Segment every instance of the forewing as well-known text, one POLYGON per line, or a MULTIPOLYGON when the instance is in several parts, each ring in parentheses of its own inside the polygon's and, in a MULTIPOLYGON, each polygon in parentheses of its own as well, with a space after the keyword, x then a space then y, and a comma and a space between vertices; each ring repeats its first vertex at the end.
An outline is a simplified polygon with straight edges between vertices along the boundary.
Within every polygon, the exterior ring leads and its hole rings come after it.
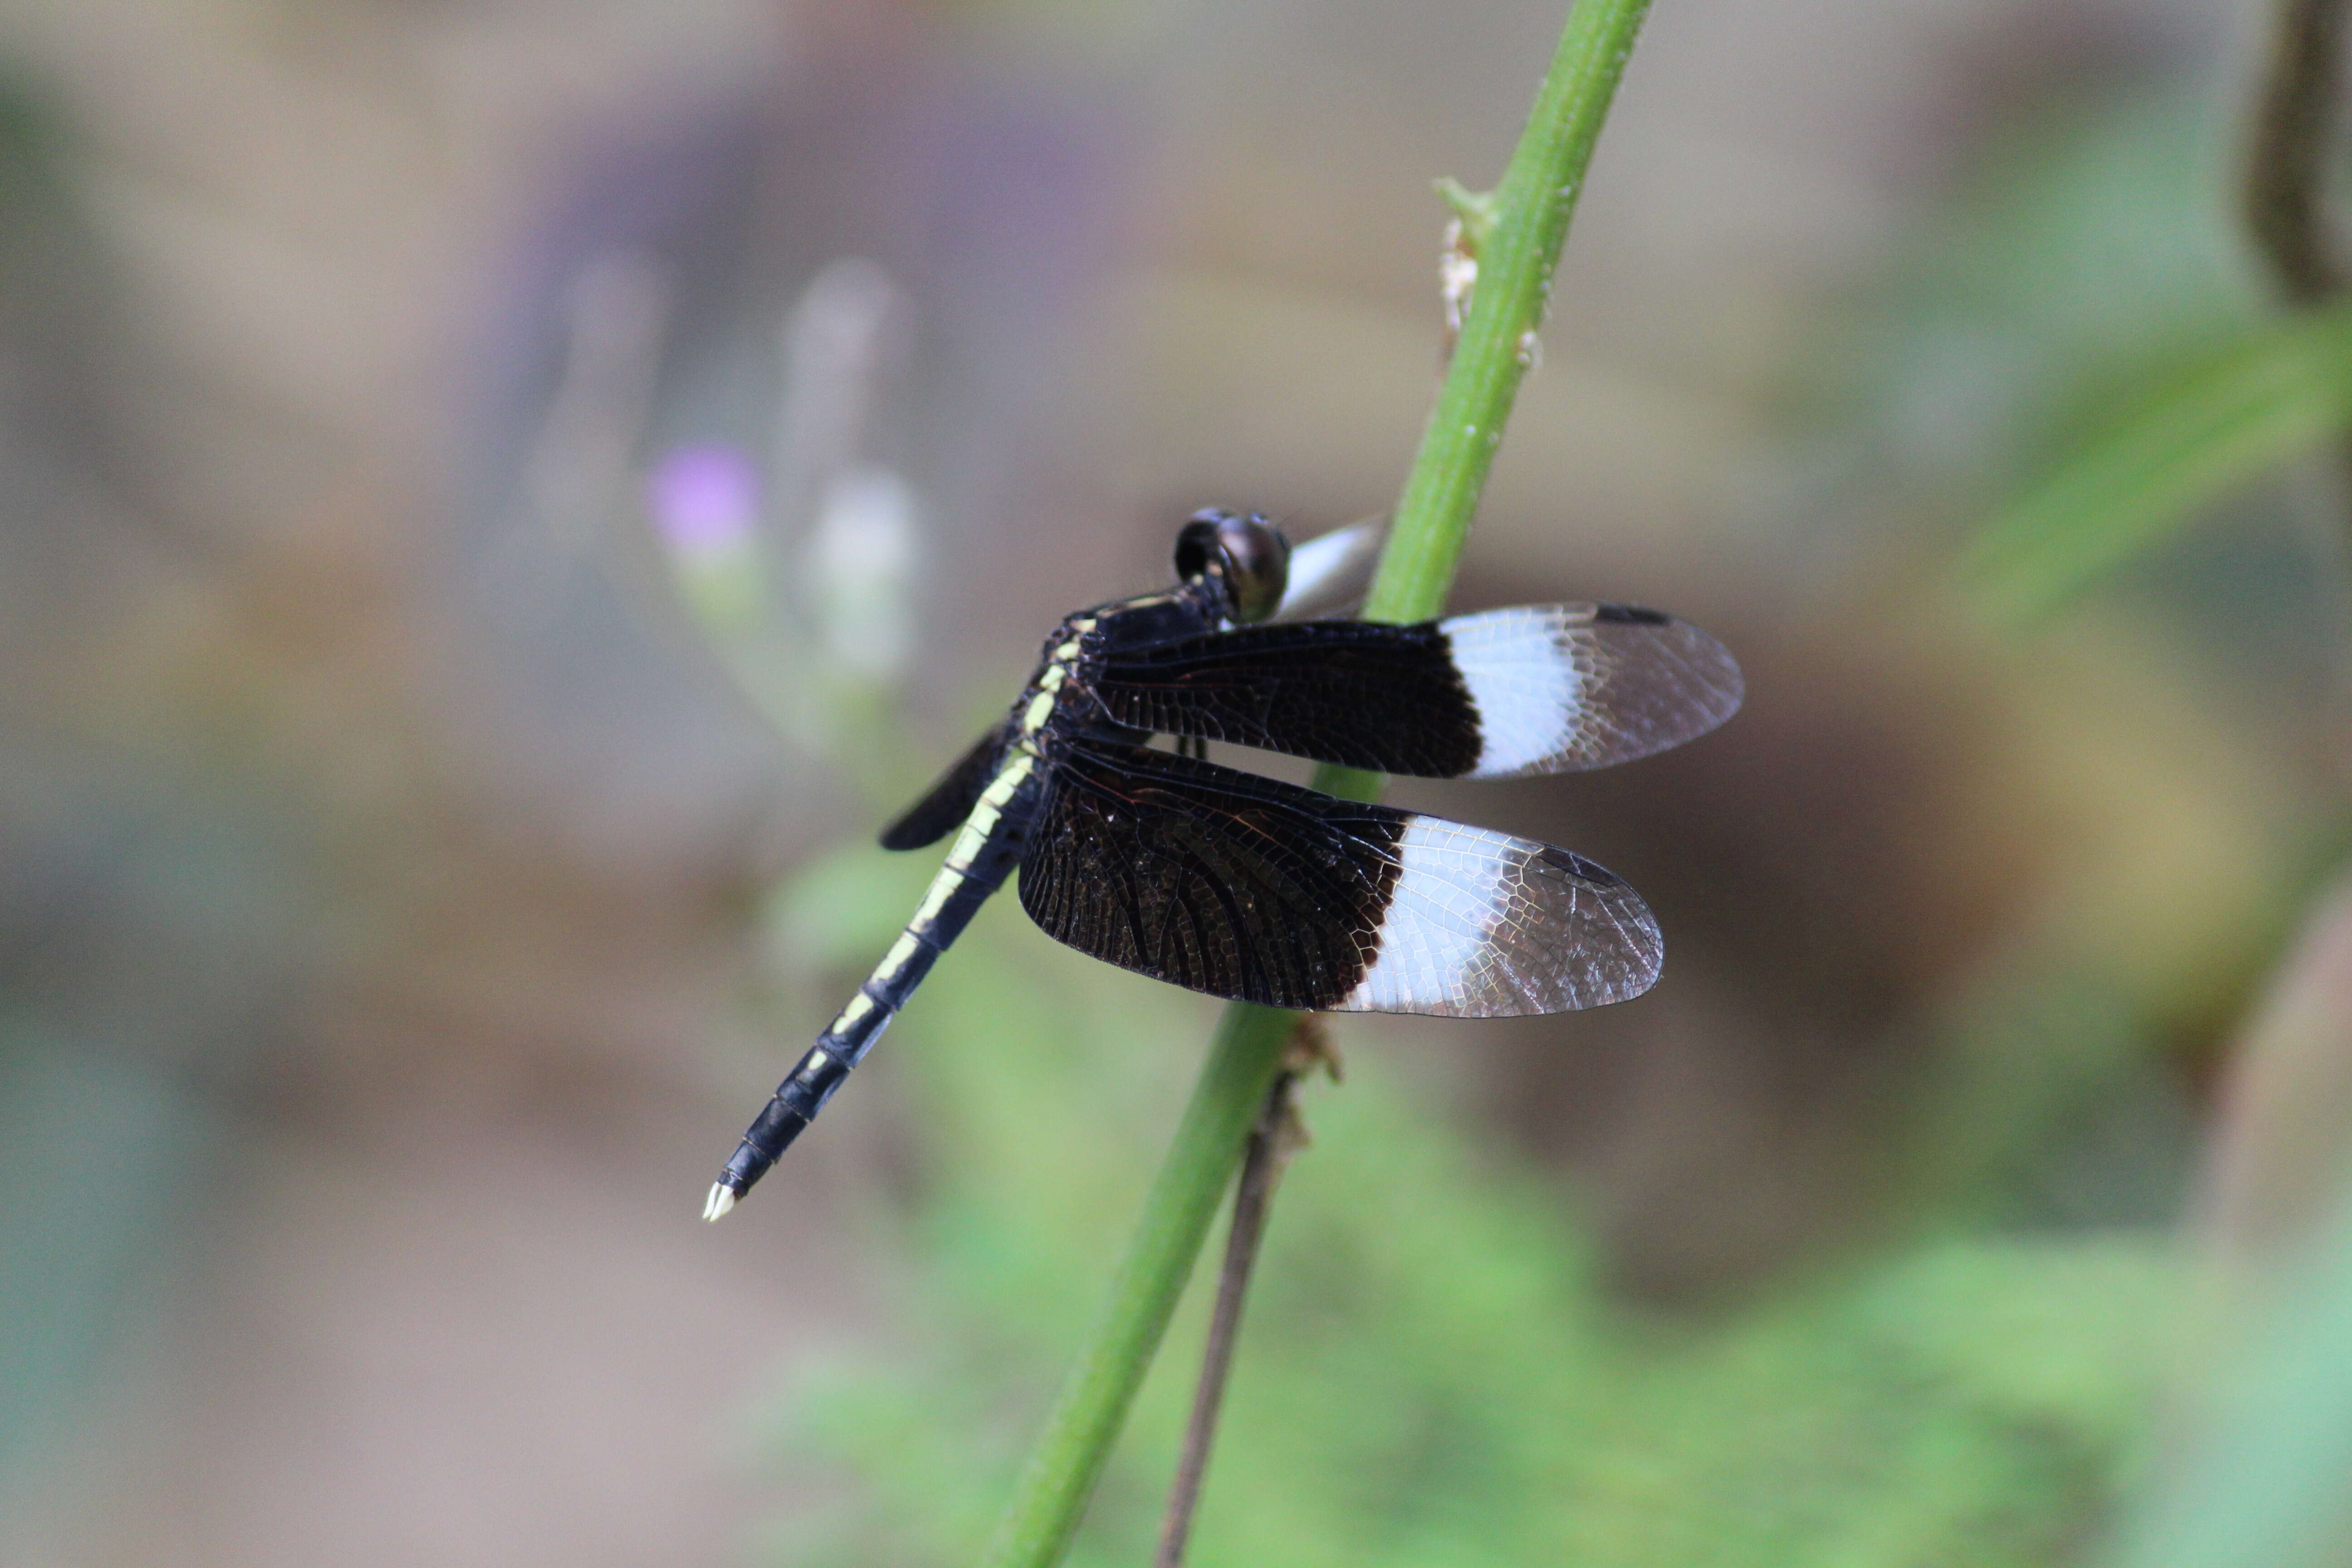
POLYGON ((932 844, 964 823, 997 770, 1007 738, 1002 725, 989 731, 919 800, 878 836, 879 846, 887 850, 911 850, 932 844))
POLYGON ((1635 997, 1655 981, 1663 949, 1655 921, 1638 895, 1613 874, 1559 847, 1391 808, 1349 802, 1261 777, 1143 748, 1090 742, 1070 748, 1054 773, 1053 799, 1021 869, 1020 901, 1045 932, 1101 960, 1196 991, 1288 1008, 1499 1016, 1566 1011, 1635 997))
POLYGON ((1248 626, 1112 654, 1093 679, 1093 688, 1112 718, 1135 729, 1220 741, 1385 772, 1439 777, 1459 776, 1475 768, 1480 746, 1476 710, 1452 662, 1445 637, 1436 623, 1395 626, 1343 620, 1248 626))
POLYGON ((1736 661, 1698 627, 1657 612, 1602 604, 1520 607, 1404 626, 1326 621, 1253 626, 1118 652, 1107 658, 1093 684, 1112 719, 1138 729, 1255 746, 1315 760, 1418 776, 1496 778, 1601 767, 1665 749, 1715 728, 1738 709, 1744 689, 1736 661))
POLYGON ((1363 598, 1386 534, 1387 518, 1378 515, 1323 534, 1295 547, 1288 557, 1285 592, 1273 619, 1294 621, 1311 616, 1340 616, 1363 598))

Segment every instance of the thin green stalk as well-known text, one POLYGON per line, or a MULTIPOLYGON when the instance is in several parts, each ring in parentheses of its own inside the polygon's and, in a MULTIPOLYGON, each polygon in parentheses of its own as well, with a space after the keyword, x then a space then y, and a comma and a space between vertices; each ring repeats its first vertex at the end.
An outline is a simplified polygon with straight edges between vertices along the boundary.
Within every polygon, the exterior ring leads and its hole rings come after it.
MULTIPOLYGON (((1550 282, 1591 156, 1649 0, 1578 0, 1502 183, 1480 208, 1474 240, 1479 270, 1467 317, 1401 498, 1364 614, 1368 619, 1411 622, 1440 613, 1548 304, 1550 282)), ((982 1561, 990 1568, 1048 1568, 1062 1557, 1160 1342, 1244 1151, 1247 1131, 1279 1068, 1293 1015, 1238 1003, 1228 1008, 1101 1313, 1056 1402, 982 1561)), ((1381 788, 1381 775, 1326 766, 1314 782, 1326 792, 1370 801, 1381 788)))
POLYGON ((1475 241, 1479 274, 1463 331, 1394 514, 1391 531, 1363 613, 1370 620, 1412 621, 1439 614, 1457 569, 1460 552, 1548 309, 1551 281, 1590 160, 1649 0, 1579 0, 1503 180, 1492 195, 1492 219, 1475 241))

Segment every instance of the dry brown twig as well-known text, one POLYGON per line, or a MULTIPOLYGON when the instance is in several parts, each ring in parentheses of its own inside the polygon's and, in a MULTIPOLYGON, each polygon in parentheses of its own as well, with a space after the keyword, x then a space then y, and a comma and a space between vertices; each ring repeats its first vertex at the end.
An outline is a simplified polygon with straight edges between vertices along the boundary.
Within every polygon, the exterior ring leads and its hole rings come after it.
POLYGON ((1290 1158, 1308 1142, 1307 1131, 1297 1110, 1294 1090, 1299 1077, 1319 1065, 1337 1082, 1341 1077, 1340 1061, 1320 1015, 1303 1015, 1285 1048, 1285 1059, 1252 1131, 1235 1192, 1233 1218, 1193 1405, 1154 1561, 1154 1568, 1176 1568, 1181 1563, 1204 1476, 1234 1353, 1249 1279, 1258 1252, 1274 1189, 1290 1158))

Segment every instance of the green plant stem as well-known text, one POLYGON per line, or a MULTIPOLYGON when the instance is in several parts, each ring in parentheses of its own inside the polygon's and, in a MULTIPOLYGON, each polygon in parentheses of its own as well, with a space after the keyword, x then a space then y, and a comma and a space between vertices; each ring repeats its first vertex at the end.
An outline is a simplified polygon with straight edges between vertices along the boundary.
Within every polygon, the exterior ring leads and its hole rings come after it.
POLYGON ((1548 309, 1551 281, 1591 155, 1649 0, 1580 0, 1570 17, 1553 63, 1541 84, 1526 129, 1493 198, 1493 221, 1477 249, 1478 277, 1459 341, 1394 513, 1390 537, 1362 615, 1371 621, 1412 621, 1439 614, 1454 576, 1462 548, 1548 309))
MULTIPOLYGON (((1579 0, 1493 204, 1493 221, 1478 247, 1479 275, 1459 340, 1402 494, 1364 613, 1368 620, 1412 621, 1440 613, 1548 304, 1550 282, 1591 153, 1649 0, 1579 0)), ((982 1561, 992 1568, 1045 1568, 1060 1560, 1160 1342, 1241 1158, 1250 1125, 1279 1069, 1293 1015, 1238 1003, 1228 1008, 1100 1315, 1059 1395, 982 1561)), ((1378 796, 1381 775, 1328 766, 1318 772, 1315 787, 1363 801, 1378 796)))
POLYGON ((983 1561, 991 1564, 1049 1564, 1059 1560, 1165 1331, 1239 1157, 1251 1125, 1283 1061, 1283 1047, 1295 1016, 1272 1008, 1236 1004, 1225 1015, 1094 1329, 1063 1389, 983 1561))

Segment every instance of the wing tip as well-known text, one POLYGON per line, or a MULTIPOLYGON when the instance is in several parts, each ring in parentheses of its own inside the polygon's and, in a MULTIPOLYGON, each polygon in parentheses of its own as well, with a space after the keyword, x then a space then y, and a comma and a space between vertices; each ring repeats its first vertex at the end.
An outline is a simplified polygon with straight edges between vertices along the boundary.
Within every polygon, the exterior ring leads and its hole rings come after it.
MULTIPOLYGON (((1607 747, 1600 766, 1635 760, 1676 747, 1715 731, 1738 713, 1747 696, 1745 676, 1737 659, 1722 642, 1694 623, 1657 612, 1643 612, 1643 618, 1597 614, 1588 624, 1588 635, 1599 644, 1605 658, 1595 683, 1596 706, 1621 716, 1613 746, 1607 747)), ((1562 767, 1591 765, 1570 757, 1562 767)))
POLYGON ((1605 976, 1596 963, 1584 983, 1574 987, 1575 999, 1566 1010, 1577 1010, 1633 1000, 1654 988, 1662 974, 1664 957, 1664 931, 1654 912, 1636 889, 1623 878, 1573 851, 1546 845, 1540 861, 1575 884, 1596 891, 1620 940, 1612 951, 1622 967, 1605 976))
POLYGON ((1735 710, 1744 692, 1744 677, 1734 656, 1723 643, 1694 622, 1664 613, 1628 605, 1595 605, 1591 624, 1605 645, 1614 639, 1621 653, 1636 647, 1658 650, 1684 668, 1697 681, 1730 700, 1724 717, 1735 710), (1624 627, 1624 631, 1612 635, 1601 627, 1624 627))

